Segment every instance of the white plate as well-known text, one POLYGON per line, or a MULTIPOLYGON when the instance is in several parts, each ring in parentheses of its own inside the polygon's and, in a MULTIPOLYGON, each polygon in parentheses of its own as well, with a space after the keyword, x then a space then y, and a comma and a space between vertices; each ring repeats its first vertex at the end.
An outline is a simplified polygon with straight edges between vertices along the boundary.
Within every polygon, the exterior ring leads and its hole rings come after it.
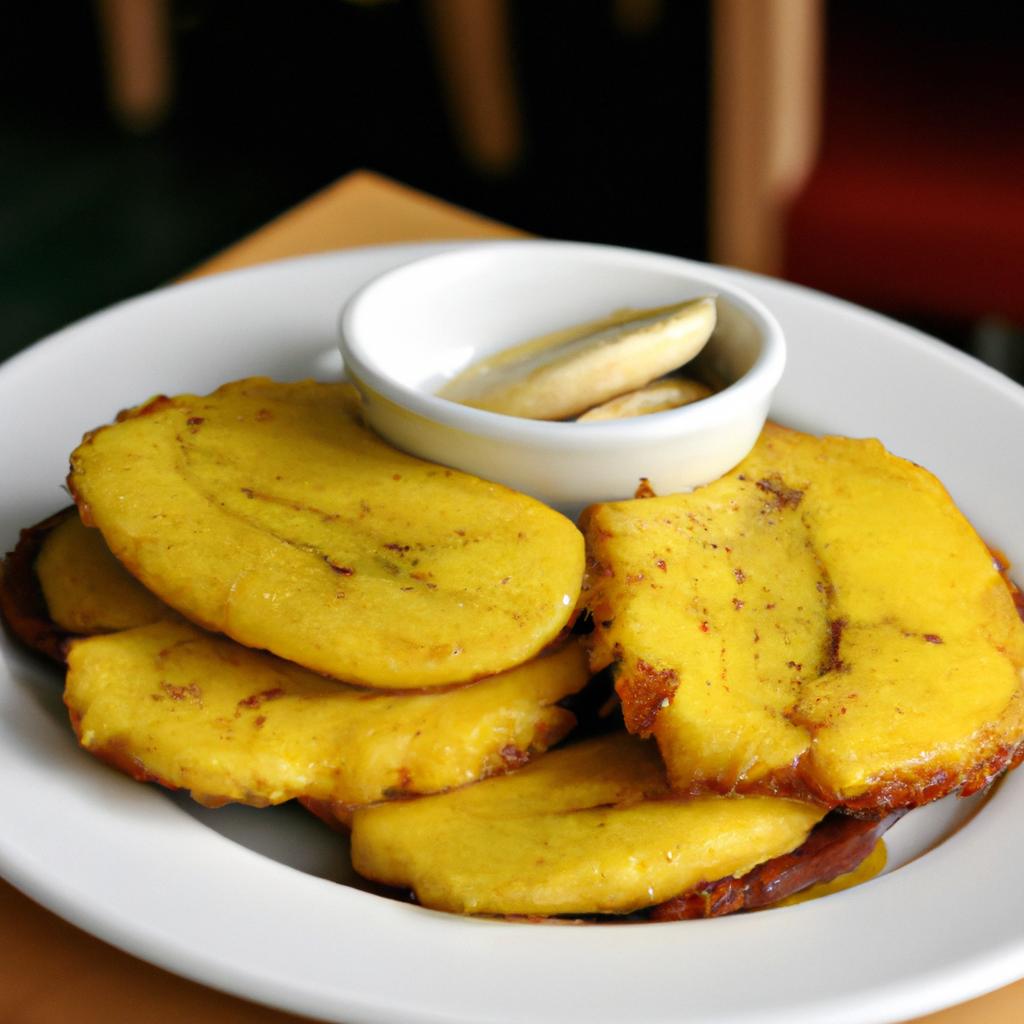
MULTIPOLYGON (((347 873, 345 845, 295 809, 203 811, 115 773, 77 750, 60 703, 58 676, 5 642, 0 670, 0 866, 13 884, 66 918, 137 956, 243 997, 348 1024, 367 1022, 646 1021, 758 1022, 889 1021, 911 1017, 990 990, 1024 975, 1024 920, 1016 896, 1024 834, 1024 771, 1009 778, 986 804, 946 802, 911 815, 892 832, 892 871, 855 890, 794 908, 721 920, 638 926, 553 927, 462 919, 383 899, 341 883, 347 873)), ((373 275, 444 245, 379 248, 306 258, 203 280, 132 300, 59 333, 0 367, 0 473, 5 493, 0 540, 10 548, 19 530, 62 506, 67 457, 83 432, 154 392, 206 391, 229 379, 261 372, 286 379, 336 376, 335 323, 343 299, 373 275)), ((891 449, 935 469, 986 538, 1024 565, 1024 482, 1017 445, 1024 432, 1024 390, 978 363, 895 323, 819 295, 748 275, 736 276, 777 314, 787 333, 791 359, 773 412, 778 419, 814 430, 880 436, 891 449)))

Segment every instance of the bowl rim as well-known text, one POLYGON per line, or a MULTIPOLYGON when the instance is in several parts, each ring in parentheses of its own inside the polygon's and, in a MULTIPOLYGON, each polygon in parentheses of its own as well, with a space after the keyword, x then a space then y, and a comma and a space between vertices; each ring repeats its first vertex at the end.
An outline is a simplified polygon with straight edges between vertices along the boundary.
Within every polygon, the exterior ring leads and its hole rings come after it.
POLYGON ((771 394, 781 378, 786 362, 785 336, 780 324, 763 302, 718 274, 715 266, 670 255, 599 243, 524 239, 476 242, 417 259, 379 275, 360 287, 343 306, 339 318, 339 343, 346 373, 357 387, 364 387, 421 418, 485 439, 584 446, 635 441, 656 441, 712 427, 731 418, 734 407, 748 408, 771 394), (369 350, 373 343, 360 322, 367 300, 379 299, 379 293, 401 287, 405 280, 445 263, 457 264, 485 255, 534 249, 623 262, 639 267, 671 271, 702 284, 747 315, 759 327, 763 344, 753 364, 740 378, 713 395, 681 408, 626 419, 584 423, 534 420, 470 407, 399 381, 374 360, 369 350))

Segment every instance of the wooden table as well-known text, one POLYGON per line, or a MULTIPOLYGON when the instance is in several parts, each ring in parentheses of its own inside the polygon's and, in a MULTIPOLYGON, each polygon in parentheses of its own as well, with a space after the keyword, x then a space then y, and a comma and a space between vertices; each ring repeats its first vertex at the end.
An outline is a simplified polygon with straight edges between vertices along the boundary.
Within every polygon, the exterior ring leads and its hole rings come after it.
MULTIPOLYGON (((0 880, 0 1023, 5 1024, 136 1024, 297 1024, 305 1019, 257 1006, 180 978, 128 956, 55 917, 0 880)), ((416 192, 374 174, 359 172, 352 173, 193 271, 188 277, 228 270, 290 256, 363 245, 440 239, 521 237, 524 233, 416 192)), ((994 1024, 1024 1020, 1024 981, 968 1003, 918 1019, 929 1024, 994 1024)))

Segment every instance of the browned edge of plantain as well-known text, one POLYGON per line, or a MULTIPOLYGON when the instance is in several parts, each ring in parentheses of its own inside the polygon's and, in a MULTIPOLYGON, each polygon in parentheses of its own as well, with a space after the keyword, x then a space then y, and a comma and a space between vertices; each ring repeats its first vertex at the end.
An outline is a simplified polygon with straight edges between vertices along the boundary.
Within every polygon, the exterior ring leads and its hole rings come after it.
POLYGON ((59 664, 65 664, 69 641, 76 637, 59 626, 52 620, 35 572, 35 563, 48 534, 78 512, 73 505, 54 514, 36 525, 21 530, 18 541, 14 549, 6 554, 0 569, 0 612, 10 631, 23 645, 59 664))
POLYGON ((803 844, 795 850, 765 862, 739 878, 732 876, 696 886, 672 899, 648 909, 648 920, 662 922, 714 917, 767 907, 818 884, 829 882, 853 870, 865 860, 881 837, 907 811, 899 810, 877 820, 862 819, 836 812, 831 813, 815 826, 803 844))
MULTIPOLYGON (((880 839, 908 811, 900 809, 881 818, 861 818, 833 810, 813 828, 804 843, 789 853, 769 859, 742 876, 731 876, 693 886, 669 900, 626 915, 594 914, 566 915, 507 915, 499 919, 514 923, 568 925, 616 925, 671 922, 718 917, 767 908, 816 885, 827 883, 855 870, 872 852, 880 839)), ((417 903, 415 892, 374 883, 381 895, 403 902, 417 903)), ((333 821, 324 819, 340 832, 346 830, 336 817, 333 821)))
MULTIPOLYGON (((976 763, 962 773, 950 773, 941 768, 932 774, 911 780, 882 777, 864 795, 839 800, 833 792, 820 786, 809 769, 809 758, 806 752, 793 763, 764 780, 730 787, 696 786, 678 795, 694 796, 730 793, 755 796, 785 797, 807 801, 852 815, 873 820, 898 812, 904 812, 949 796, 969 797, 985 790, 1003 775, 1024 763, 1024 739, 1024 735, 1012 743, 990 744, 976 763)), ((674 673, 669 670, 657 671, 641 660, 638 673, 630 682, 638 709, 625 719, 628 730, 644 738, 651 737, 654 716, 664 700, 671 699, 675 691, 674 673)), ((1024 593, 1011 576, 1012 564, 1002 551, 990 544, 986 544, 994 566, 1007 588, 1018 616, 1024 623, 1024 593)), ((606 575, 611 571, 588 553, 587 572, 590 576, 606 575)), ((590 618, 599 620, 603 613, 602 608, 590 608, 590 618)), ((618 661, 601 667, 615 674, 618 661)), ((644 493, 642 484, 636 498, 656 496, 644 493)))

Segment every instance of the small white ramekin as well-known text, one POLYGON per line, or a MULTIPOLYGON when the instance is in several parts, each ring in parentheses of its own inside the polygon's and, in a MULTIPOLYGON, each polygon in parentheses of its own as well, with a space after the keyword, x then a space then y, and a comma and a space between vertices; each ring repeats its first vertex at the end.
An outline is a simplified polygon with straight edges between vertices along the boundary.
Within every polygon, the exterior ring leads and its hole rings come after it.
POLYGON ((785 363, 785 342, 779 323, 762 304, 713 268, 672 257, 601 245, 544 241, 515 241, 472 245, 423 259, 383 274, 359 290, 344 307, 341 318, 341 349, 348 375, 362 393, 368 425, 396 446, 427 460, 457 468, 535 496, 572 516, 592 502, 631 497, 644 477, 658 495, 687 490, 720 476, 747 455, 761 430, 785 363), (437 389, 471 363, 522 341, 607 315, 617 309, 655 307, 705 295, 717 296, 719 323, 702 356, 729 385, 710 397, 678 409, 624 420, 588 423, 534 421, 475 409, 436 396, 437 389))

